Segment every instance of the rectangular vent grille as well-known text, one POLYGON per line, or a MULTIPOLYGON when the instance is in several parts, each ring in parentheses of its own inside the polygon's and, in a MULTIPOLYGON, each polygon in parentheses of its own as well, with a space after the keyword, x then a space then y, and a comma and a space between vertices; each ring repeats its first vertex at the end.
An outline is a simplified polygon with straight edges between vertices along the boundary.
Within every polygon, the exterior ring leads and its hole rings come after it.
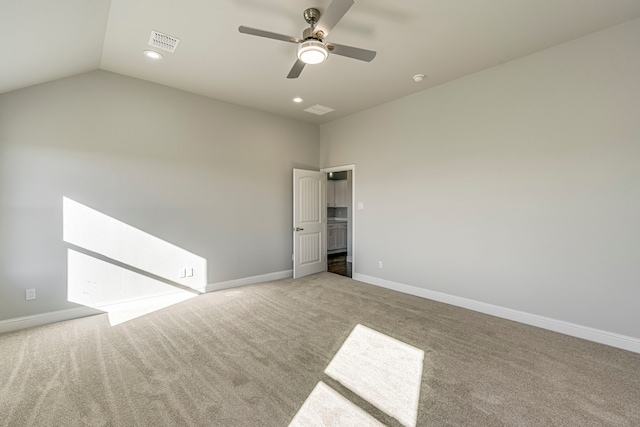
POLYGON ((174 53, 180 40, 178 38, 171 36, 152 30, 149 40, 148 44, 153 47, 174 53))
POLYGON ((304 110, 306 112, 313 114, 319 115, 323 115, 328 113, 334 111, 332 108, 320 105, 321 104, 317 104, 304 110))

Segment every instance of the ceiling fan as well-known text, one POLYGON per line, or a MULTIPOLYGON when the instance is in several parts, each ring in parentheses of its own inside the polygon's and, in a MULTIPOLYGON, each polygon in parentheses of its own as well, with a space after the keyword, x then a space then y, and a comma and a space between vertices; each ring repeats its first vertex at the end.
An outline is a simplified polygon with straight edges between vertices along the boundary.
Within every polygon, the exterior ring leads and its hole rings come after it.
POLYGON ((305 65, 322 63, 328 57, 329 53, 369 62, 375 58, 377 52, 364 49, 323 41, 334 27, 354 4, 354 0, 333 0, 323 15, 317 8, 305 9, 303 16, 310 27, 304 30, 302 38, 298 38, 243 26, 238 27, 240 33, 258 36, 298 44, 297 59, 286 78, 293 79, 299 77, 305 65))

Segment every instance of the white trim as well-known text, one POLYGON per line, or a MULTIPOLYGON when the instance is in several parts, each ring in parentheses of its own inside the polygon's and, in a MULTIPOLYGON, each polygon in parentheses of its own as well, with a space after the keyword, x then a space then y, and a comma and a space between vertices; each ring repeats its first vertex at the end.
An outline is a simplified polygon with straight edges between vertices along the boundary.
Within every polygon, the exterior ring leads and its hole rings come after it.
POLYGON ((102 314, 102 311, 88 307, 79 307, 70 309, 56 311, 21 317, 0 321, 0 333, 4 333, 58 322, 100 314, 102 314))
POLYGON ((370 284, 412 295, 468 309, 525 324, 534 326, 579 338, 619 348, 640 354, 640 339, 635 338, 597 329, 564 321, 524 312, 465 298, 378 278, 361 274, 353 273, 353 279, 370 284))
POLYGON ((293 277, 293 270, 282 271, 255 276, 210 284, 206 286, 206 292, 210 292, 243 286, 259 283, 289 278, 293 277))
MULTIPOLYGON (((105 313, 101 309, 86 307, 83 306, 75 308, 50 312, 42 313, 34 315, 15 318, 0 321, 0 333, 4 333, 53 323, 85 317, 105 313)), ((200 291, 208 292, 259 283, 293 277, 293 270, 284 271, 255 276, 212 284, 207 285, 205 289, 197 289, 200 291)))

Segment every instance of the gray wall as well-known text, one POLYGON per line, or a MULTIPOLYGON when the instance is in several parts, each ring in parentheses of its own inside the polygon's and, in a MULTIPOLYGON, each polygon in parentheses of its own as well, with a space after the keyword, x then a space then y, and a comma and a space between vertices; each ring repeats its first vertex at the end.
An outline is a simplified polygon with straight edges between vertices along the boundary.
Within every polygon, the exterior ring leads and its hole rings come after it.
POLYGON ((357 164, 356 201, 365 203, 365 210, 356 210, 356 273, 633 337, 640 338, 640 100, 640 20, 636 20, 414 95, 321 126, 321 167, 357 164), (378 260, 384 261, 384 269, 378 269, 378 260))
POLYGON ((291 229, 292 168, 318 168, 319 127, 103 71, 97 71, 17 91, 0 96, 0 320, 77 307, 67 301, 67 245, 63 240, 63 197, 69 198, 207 260, 207 284, 290 270, 292 247, 291 229), (24 301, 27 288, 37 288, 38 298, 34 301, 24 301))

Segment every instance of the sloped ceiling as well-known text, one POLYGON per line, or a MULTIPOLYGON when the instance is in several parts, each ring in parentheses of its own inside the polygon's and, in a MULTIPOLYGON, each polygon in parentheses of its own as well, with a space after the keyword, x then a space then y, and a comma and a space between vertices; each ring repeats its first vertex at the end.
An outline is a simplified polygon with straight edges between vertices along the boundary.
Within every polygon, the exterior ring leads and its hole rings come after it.
POLYGON ((0 18, 1 45, 0 93, 97 69, 110 71, 177 88, 221 100, 316 123, 327 122, 476 72, 623 22, 640 17, 640 0, 395 0, 358 0, 326 40, 377 51, 377 57, 370 63, 333 55, 323 64, 306 67, 298 79, 285 78, 295 60, 296 44, 239 34, 238 26, 243 25, 298 37, 307 25, 301 14, 310 6, 325 11, 331 0, 2 0, 0 18), (155 62, 142 55, 153 29, 180 38, 176 53, 163 52, 165 58, 155 62), (316 103, 336 109, 322 117, 302 111, 316 103), (421 83, 414 83, 412 76, 419 73, 428 75, 421 83), (291 101, 296 95, 304 99, 300 105, 291 101))

